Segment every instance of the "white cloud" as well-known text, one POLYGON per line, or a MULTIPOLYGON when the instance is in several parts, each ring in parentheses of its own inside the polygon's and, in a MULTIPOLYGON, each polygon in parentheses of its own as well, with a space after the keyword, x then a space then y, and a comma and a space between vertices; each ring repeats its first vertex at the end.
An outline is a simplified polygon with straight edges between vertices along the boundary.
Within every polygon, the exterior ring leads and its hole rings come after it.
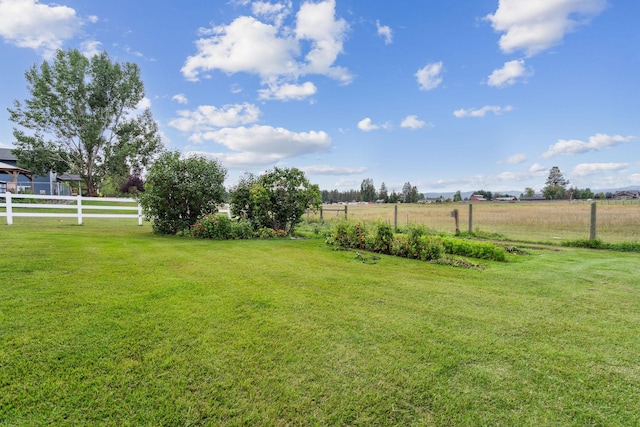
POLYGON ((547 170, 548 169, 544 166, 538 163, 534 163, 530 168, 529 171, 533 173, 537 173, 542 172, 547 170))
POLYGON ((418 129, 424 127, 427 123, 423 121, 418 119, 416 115, 408 115, 401 123, 401 128, 418 129))
POLYGON ((590 18, 601 12, 607 4, 607 0, 555 0, 533 1, 511 0, 499 0, 499 6, 494 14, 490 14, 485 17, 491 24, 495 31, 502 33, 499 43, 501 50, 505 53, 511 53, 517 51, 524 51, 529 57, 560 43, 566 33, 573 31, 578 27, 588 23, 590 18))
MULTIPOLYGON (((306 2, 302 4, 296 15, 294 28, 285 27, 276 19, 274 24, 264 23, 254 17, 240 16, 228 25, 223 25, 200 30, 202 36, 196 43, 197 53, 188 57, 182 69, 183 74, 188 80, 197 81, 203 73, 216 70, 231 74, 241 72, 259 75, 264 85, 286 87, 282 85, 287 83, 293 86, 299 77, 312 74, 328 76, 343 83, 351 83, 352 77, 347 69, 334 65, 337 58, 343 51, 343 42, 348 29, 346 21, 335 17, 335 0, 326 0, 316 3, 306 2)), ((290 2, 271 4, 264 2, 258 2, 253 5, 255 14, 263 17, 286 16, 290 8, 290 2)), ((265 95, 271 96, 272 89, 266 89, 265 95)), ((310 88, 308 84, 301 87, 308 92, 310 88)), ((291 98, 284 99, 299 99, 299 96, 291 98)), ((268 99, 279 99, 275 96, 268 99)))
POLYGON ((499 106, 485 106, 479 109, 463 109, 457 110, 453 112, 454 116, 458 118, 473 117, 485 117, 487 113, 492 113, 495 115, 500 115, 506 112, 509 112, 513 110, 513 107, 509 105, 503 107, 499 106))
POLYGON ((366 172, 369 169, 365 167, 341 167, 326 165, 312 165, 308 166, 300 167, 299 169, 308 174, 319 175, 349 175, 358 174, 366 172))
POLYGON ((549 148, 543 155, 544 158, 548 158, 559 155, 569 155, 578 154, 590 151, 600 151, 618 144, 626 142, 631 142, 637 138, 633 136, 624 137, 620 135, 611 136, 606 134, 599 133, 589 138, 588 142, 574 139, 572 140, 566 140, 560 139, 556 144, 549 146, 549 148))
POLYGON ((522 153, 518 153, 509 157, 505 160, 505 163, 512 164, 518 164, 522 163, 526 161, 527 157, 526 155, 522 153))
POLYGON ((291 1, 283 3, 272 3, 261 1, 257 1, 252 4, 252 11, 255 16, 262 17, 266 20, 273 22, 277 27, 281 26, 283 21, 291 12, 292 5, 291 1))
POLYGON ((367 132, 379 129, 379 126, 372 124, 372 119, 368 117, 358 122, 357 127, 361 130, 367 132))
POLYGON ((592 175, 604 172, 618 171, 624 169, 628 167, 628 163, 582 163, 584 164, 579 164, 574 167, 572 173, 574 176, 581 177, 592 175))
POLYGON ((77 15, 74 9, 66 6, 51 4, 42 4, 35 0, 0 0, 0 35, 5 41, 18 47, 29 48, 41 51, 46 56, 51 56, 55 50, 61 48, 64 42, 75 36, 79 31, 82 25, 82 21, 77 15))
POLYGON ((259 108, 252 104, 247 103, 237 104, 226 105, 220 108, 208 105, 203 105, 192 111, 186 110, 176 112, 180 117, 170 120, 168 125, 185 132, 199 133, 221 127, 234 126, 254 123, 258 121, 260 114, 259 108))
POLYGON ((376 23, 377 30, 377 34, 385 39, 385 44, 388 45, 392 43, 393 41, 393 34, 391 28, 388 26, 384 26, 380 24, 379 20, 377 20, 376 23))
POLYGON ((90 58, 102 52, 103 51, 101 42, 93 40, 89 40, 81 43, 80 48, 81 52, 85 57, 90 58))
POLYGON ((184 104, 183 105, 188 103, 188 99, 187 98, 184 94, 180 93, 173 96, 172 99, 180 104, 184 104))
POLYGON ((392 126, 388 123, 380 124, 375 124, 373 123, 371 118, 368 117, 364 119, 360 121, 359 120, 357 127, 361 130, 367 132, 375 130, 384 129, 388 129, 392 126))
POLYGON ((293 58, 298 48, 294 40, 290 38, 278 38, 278 28, 271 25, 263 23, 252 17, 243 16, 236 19, 227 26, 220 26, 200 31, 211 37, 204 37, 196 41, 197 54, 188 57, 181 71, 187 80, 198 81, 200 73, 216 69, 228 73, 246 72, 257 74, 265 78, 276 75, 287 74, 294 74, 296 70, 293 58))
POLYGON ((301 67, 302 74, 317 74, 326 75, 346 83, 351 81, 352 77, 348 71, 341 67, 333 67, 334 62, 343 50, 343 41, 349 27, 344 19, 335 19, 335 0, 326 0, 318 3, 304 2, 298 12, 295 33, 298 40, 307 40, 311 42, 312 48, 306 55, 306 64, 301 67))
POLYGON ((278 127, 254 125, 250 127, 225 128, 213 131, 205 132, 198 135, 198 142, 211 141, 224 146, 234 153, 219 153, 218 158, 223 159, 233 165, 246 164, 259 165, 272 164, 283 159, 301 156, 307 154, 327 151, 331 146, 331 139, 327 133, 323 131, 295 132, 278 127))
POLYGON ((530 68, 528 71, 525 67, 525 60, 514 60, 506 62, 503 66, 503 68, 494 70, 488 78, 487 85, 495 87, 506 87, 515 84, 520 79, 532 76, 533 72, 530 68))
POLYGON ((141 111, 152 108, 151 107, 151 103, 152 104, 150 99, 146 97, 143 97, 138 103, 135 108, 137 110, 141 111))
POLYGON ((426 91, 434 89, 440 85, 443 80, 441 74, 443 70, 443 63, 441 62, 431 63, 420 69, 415 75, 417 79, 420 89, 426 91))
POLYGON ((266 89, 262 89, 258 91, 260 99, 267 100, 279 100, 283 101, 294 100, 301 100, 313 95, 317 92, 316 86, 311 82, 306 82, 300 85, 292 84, 274 85, 266 89))

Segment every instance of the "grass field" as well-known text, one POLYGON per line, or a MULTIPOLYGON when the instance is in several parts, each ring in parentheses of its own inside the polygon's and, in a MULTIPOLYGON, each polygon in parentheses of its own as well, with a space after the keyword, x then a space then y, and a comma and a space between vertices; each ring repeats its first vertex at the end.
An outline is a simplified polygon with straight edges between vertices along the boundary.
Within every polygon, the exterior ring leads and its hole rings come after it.
MULTIPOLYGON (((498 233, 515 240, 539 242, 553 242, 558 243, 562 240, 589 239, 591 203, 562 201, 560 202, 529 202, 507 203, 479 202, 473 203, 473 230, 479 230, 489 233, 498 233)), ((640 203, 619 202, 597 204, 597 238, 611 243, 640 241, 640 203)), ((454 233, 456 224, 450 214, 453 209, 459 209, 459 226, 461 231, 469 231, 469 205, 465 203, 450 203, 448 204, 398 204, 397 227, 403 227, 410 223, 421 223, 434 230, 454 233)), ((354 220, 375 221, 381 219, 393 225, 395 220, 394 205, 387 204, 347 205, 348 218, 354 220)), ((344 212, 325 211, 323 217, 328 221, 344 217, 344 212)), ((325 209, 344 209, 343 205, 324 206, 325 209)), ((317 214, 309 217, 319 219, 317 214)))
POLYGON ((127 220, 86 220, 82 227, 70 220, 22 218, 11 226, 0 225, 0 425, 395 425, 640 425, 640 349, 640 279, 637 274, 637 254, 529 245, 529 255, 512 256, 507 263, 486 262, 484 270, 456 268, 385 256, 375 264, 362 264, 351 251, 333 251, 319 239, 262 241, 209 241, 152 235, 149 225, 140 227, 127 220))

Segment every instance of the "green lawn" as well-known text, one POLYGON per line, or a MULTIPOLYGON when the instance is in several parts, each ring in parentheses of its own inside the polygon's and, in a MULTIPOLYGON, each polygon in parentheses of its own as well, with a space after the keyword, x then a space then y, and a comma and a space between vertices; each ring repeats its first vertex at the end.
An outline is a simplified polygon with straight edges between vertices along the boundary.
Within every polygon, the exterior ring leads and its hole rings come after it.
POLYGON ((0 425, 402 425, 640 425, 640 279, 637 273, 638 255, 551 247, 529 248, 530 255, 514 257, 505 263, 488 262, 485 270, 471 270, 383 256, 376 264, 362 264, 353 252, 333 251, 319 239, 264 241, 207 241, 155 236, 148 225, 139 227, 129 220, 85 220, 85 226, 73 225, 73 220, 23 218, 11 226, 0 224, 0 425))

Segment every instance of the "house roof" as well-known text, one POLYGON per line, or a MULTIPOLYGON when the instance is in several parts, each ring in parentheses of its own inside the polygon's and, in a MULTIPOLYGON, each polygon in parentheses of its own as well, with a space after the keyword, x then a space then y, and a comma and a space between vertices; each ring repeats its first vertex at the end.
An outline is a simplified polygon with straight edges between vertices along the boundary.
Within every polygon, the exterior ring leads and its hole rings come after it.
POLYGON ((0 172, 3 173, 8 173, 15 172, 28 175, 33 175, 31 171, 6 163, 2 162, 0 162, 0 172))
POLYGON ((81 178, 79 174, 62 174, 57 176, 57 180, 60 181, 81 181, 81 178))
POLYGON ((0 148, 0 162, 5 161, 17 161, 17 160, 16 156, 11 153, 12 149, 8 148, 0 148))

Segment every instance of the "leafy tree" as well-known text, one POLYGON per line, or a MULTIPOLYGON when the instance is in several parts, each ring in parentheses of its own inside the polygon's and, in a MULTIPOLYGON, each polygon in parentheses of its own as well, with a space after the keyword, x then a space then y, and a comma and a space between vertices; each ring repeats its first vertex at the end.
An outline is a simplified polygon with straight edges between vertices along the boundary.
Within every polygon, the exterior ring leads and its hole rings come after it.
POLYGON ((321 203, 321 194, 318 186, 309 182, 303 172, 296 168, 276 168, 260 176, 257 181, 250 187, 251 199, 253 206, 253 215, 252 222, 277 230, 284 230, 288 235, 292 235, 296 225, 300 223, 305 212, 309 209, 318 209, 321 203))
POLYGON ((139 173, 130 174, 126 181, 119 188, 120 192, 125 194, 130 193, 144 192, 144 181, 139 173))
POLYGON ((389 197, 387 188, 385 183, 383 182, 381 185, 381 186, 378 193, 378 199, 384 201, 382 202, 387 203, 389 201, 389 197))
POLYGON ((217 209, 217 205, 222 202, 225 192, 223 184, 226 177, 226 170, 217 161, 198 156, 181 158, 179 152, 164 152, 154 163, 147 172, 146 179, 145 192, 139 195, 139 199, 147 218, 152 220, 154 231, 164 234, 174 234, 189 229, 200 217, 217 209))
POLYGON ((77 50, 62 51, 58 50, 51 63, 45 61, 39 67, 35 65, 24 74, 31 97, 22 103, 15 99, 13 109, 8 109, 11 121, 30 132, 14 128, 14 135, 16 139, 14 152, 20 165, 42 175, 50 172, 79 174, 85 184, 89 195, 95 196, 102 181, 109 176, 126 177, 130 172, 139 173, 163 148, 149 108, 135 117, 136 107, 144 97, 144 89, 137 64, 112 62, 105 51, 88 59, 77 50))
MULTIPOLYGON (((253 174, 246 172, 239 180, 237 184, 230 189, 230 209, 233 216, 250 220, 254 220, 256 216, 254 212, 255 205, 252 198, 251 188, 258 182, 258 178, 253 174)), ((259 224, 254 224, 254 228, 258 228, 259 224)))
POLYGON ((543 192, 544 197, 547 199, 555 200, 564 198, 566 191, 566 187, 570 182, 564 178, 560 170, 557 166, 553 166, 550 170, 543 192))
POLYGON ((417 187, 412 186, 410 182, 406 182, 403 186, 402 193, 402 201, 405 203, 416 203, 419 199, 419 195, 417 187))
POLYGON ((535 196, 535 192, 533 188, 529 187, 526 187, 525 189, 524 196, 527 197, 533 197, 535 196))
POLYGON ((462 201, 461 191, 459 190, 454 194, 453 198, 453 202, 458 202, 462 201))
POLYGON ((361 184, 361 188, 360 193, 361 201, 368 202, 374 202, 376 199, 376 190, 374 185, 373 180, 368 178, 363 180, 361 184))

